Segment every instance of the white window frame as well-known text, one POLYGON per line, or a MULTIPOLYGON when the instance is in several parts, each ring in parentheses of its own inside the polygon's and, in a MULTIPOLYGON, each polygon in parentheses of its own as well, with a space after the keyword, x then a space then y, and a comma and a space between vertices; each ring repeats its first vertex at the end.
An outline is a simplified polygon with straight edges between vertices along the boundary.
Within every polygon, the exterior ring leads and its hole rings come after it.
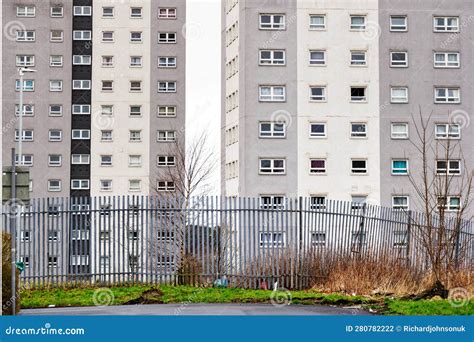
POLYGON ((92 14, 92 7, 90 6, 73 6, 73 16, 91 16, 92 14))
POLYGON ((175 56, 159 56, 158 59, 158 67, 161 68, 176 68, 177 66, 177 57, 175 56))
MULTIPOLYGON (((23 117, 28 116, 34 116, 35 111, 35 107, 34 104, 23 104, 23 108, 22 115, 23 117)), ((15 104, 15 116, 19 116, 20 115, 20 111, 19 104, 15 104)))
POLYGON ((261 209, 281 209, 285 207, 285 195, 275 194, 261 194, 259 197, 259 204, 261 209))
POLYGON ((312 66, 325 66, 327 65, 326 52, 325 50, 319 50, 311 49, 309 52, 309 65, 312 66), (314 59, 312 55, 314 53, 322 53, 323 55, 323 59, 314 59))
POLYGON ((168 105, 169 106, 158 106, 158 111, 157 116, 160 117, 176 117, 177 115, 177 107, 168 105))
POLYGON ((114 65, 114 56, 109 55, 105 55, 101 57, 102 64, 100 65, 103 67, 113 67, 114 65), (109 60, 111 61, 108 61, 109 60))
POLYGON ((176 131, 172 130, 158 130, 157 133, 157 142, 172 142, 176 141, 176 131), (160 138, 160 133, 165 136, 162 138, 160 138))
POLYGON ((71 164, 76 165, 90 165, 90 154, 72 154, 71 157, 71 164))
POLYGON ((101 130, 101 142, 112 142, 113 140, 113 130, 109 130, 111 129, 107 130, 101 130))
POLYGON ((435 87, 434 90, 434 103, 439 104, 457 104, 461 103, 461 88, 459 87, 435 87), (446 96, 442 97, 438 97, 438 91, 441 91, 439 90, 443 90, 446 92, 446 96), (449 96, 449 91, 453 91, 457 92, 457 97, 453 96, 449 96))
POLYGON ((136 19, 140 19, 143 18, 143 8, 141 7, 131 7, 130 10, 130 18, 136 19), (139 14, 134 14, 134 10, 139 10, 139 14))
POLYGON ((132 92, 142 92, 143 90, 142 85, 142 81, 140 80, 131 80, 129 83, 129 91, 132 92))
POLYGON ((141 31, 131 31, 130 34, 130 43, 142 43, 143 41, 143 32, 141 31), (138 37, 134 37, 135 34, 138 37))
POLYGON ((88 129, 73 129, 71 132, 71 139, 74 140, 90 140, 90 130, 88 129))
POLYGON ((63 88, 63 81, 61 80, 50 80, 49 83, 49 91, 52 92, 62 92, 63 88), (54 85, 57 84, 57 86, 54 85))
POLYGON ((440 140, 454 139, 458 140, 461 139, 461 125, 457 124, 443 123, 436 123, 435 126, 435 139, 440 140), (444 129, 445 133, 439 133, 438 128, 441 128, 439 127, 444 127, 444 129), (457 133, 453 133, 452 127, 457 127, 457 133))
POLYGON ((61 55, 50 55, 50 67, 62 67, 63 65, 63 56, 61 55))
POLYGON ((129 182, 129 191, 132 192, 136 192, 141 191, 141 180, 139 179, 130 179, 129 182))
POLYGON ((441 175, 458 176, 462 174, 462 164, 460 159, 456 159, 442 160, 438 159, 434 162, 436 163, 436 173, 437 175, 441 175), (445 163, 447 167, 439 167, 438 163, 445 163), (457 163, 459 167, 452 167, 451 163, 457 163))
POLYGON ((409 101, 409 92, 408 87, 400 86, 392 86, 390 90, 391 96, 390 100, 392 104, 401 103, 408 103, 409 101), (405 91, 406 96, 402 97, 403 96, 394 96, 394 92, 398 90, 401 91, 401 90, 405 91))
POLYGON ((158 156, 157 157, 157 166, 160 167, 175 167, 176 165, 176 158, 175 156, 165 155, 160 155, 158 156), (162 161, 159 160, 162 159, 162 161))
POLYGON ((131 167, 141 167, 142 165, 142 156, 140 155, 129 155, 128 162, 128 166, 131 167))
POLYGON ((263 139, 274 138, 285 138, 286 136, 286 122, 266 121, 263 121, 259 122, 259 138, 265 138, 263 139), (262 128, 263 125, 270 125, 270 130, 268 131, 263 131, 262 128), (275 128, 279 126, 282 126, 283 130, 278 130, 275 128))
POLYGON ((391 138, 393 139, 400 140, 404 140, 409 139, 409 124, 406 122, 392 122, 391 125, 391 138), (394 132, 394 125, 404 125, 406 128, 406 133, 400 133, 394 132))
POLYGON ((259 29, 262 30, 285 30, 286 28, 286 15, 282 13, 278 14, 277 13, 273 14, 267 13, 263 13, 259 14, 259 29), (262 18, 267 16, 271 19, 269 23, 264 23, 262 22, 262 18), (279 23, 275 22, 275 17, 281 17, 282 19, 279 23))
POLYGON ((350 89, 350 102, 353 103, 366 103, 368 100, 368 90, 367 86, 366 86, 360 85, 362 86, 351 86, 350 89), (352 94, 352 90, 355 89, 364 89, 364 95, 362 96, 353 96, 352 94))
POLYGON ((102 18, 114 18, 115 11, 114 7, 110 6, 105 6, 103 7, 102 8, 102 18), (111 9, 110 14, 105 12, 111 9))
POLYGON ((177 9, 172 7, 170 8, 164 7, 160 7, 158 10, 158 19, 176 19, 177 17, 177 9), (165 13, 165 14, 162 13, 163 9, 165 13))
POLYGON ((460 68, 461 64, 460 63, 460 53, 458 52, 434 52, 434 68, 441 68, 439 69, 446 68, 460 68), (452 63, 454 62, 449 61, 449 56, 451 55, 455 55, 456 57, 456 62, 452 63), (445 61, 441 62, 437 61, 437 57, 438 55, 442 55, 445 61))
POLYGON ((88 30, 74 30, 73 33, 73 40, 80 41, 90 41, 92 38, 92 31, 88 30))
POLYGON ((408 30, 408 17, 405 15, 391 15, 390 18, 390 31, 393 32, 407 32, 408 30), (397 19, 403 18, 405 23, 403 24, 405 25, 394 24, 392 20, 396 18, 399 18, 397 19))
POLYGON ((63 42, 64 40, 64 32, 61 30, 51 30, 50 33, 50 42, 63 42), (60 36, 58 37, 53 36, 57 33, 60 33, 60 36))
POLYGON ((409 160, 406 158, 395 158, 391 160, 391 175, 396 176, 405 176, 409 174, 409 160), (399 168, 394 166, 394 164, 397 162, 404 162, 406 166, 403 168, 399 168))
POLYGON ((92 60, 92 56, 90 55, 73 55, 73 65, 91 65, 92 60))
POLYGON ((460 27, 459 23, 460 21, 458 16, 434 16, 433 19, 433 28, 434 32, 441 33, 455 33, 460 32, 460 27), (456 25, 448 25, 448 20, 451 19, 456 19, 456 25), (437 25, 437 21, 439 19, 443 19, 445 24, 441 25, 437 25))
POLYGON ((71 179, 71 190, 89 190, 90 188, 90 180, 88 179, 71 179))
POLYGON ((16 55, 16 66, 19 67, 34 67, 35 65, 35 55, 16 55))
POLYGON ((22 154, 21 162, 19 159, 19 155, 17 153, 15 156, 15 165, 18 165, 28 167, 32 167, 34 164, 34 155, 32 154, 22 154))
POLYGON ((361 15, 353 14, 355 15, 350 15, 350 30, 353 31, 363 31, 367 29, 367 16, 365 15, 361 15), (364 20, 363 24, 354 24, 353 21, 354 18, 363 18, 364 20))
POLYGON ((143 66, 143 57, 141 56, 130 56, 130 67, 135 68, 139 68, 143 66))
POLYGON ((363 67, 367 66, 367 51, 365 50, 351 50, 350 53, 351 58, 350 59, 350 65, 354 67, 363 67), (362 60, 353 59, 354 55, 363 55, 364 59, 362 60))
POLYGON ((140 130, 129 130, 129 141, 132 142, 141 142, 142 140, 142 134, 141 136, 142 131, 140 130))
POLYGON ((100 166, 104 167, 108 167, 113 165, 113 156, 111 155, 101 155, 100 158, 100 166))
POLYGON ((101 91, 104 92, 112 92, 114 88, 114 81, 112 80, 102 80, 101 83, 101 91), (110 81, 110 86, 108 86, 108 84, 110 81))
POLYGON ((309 137, 313 139, 323 139, 327 138, 327 123, 325 122, 310 122, 309 127, 309 137), (312 129, 313 124, 314 125, 320 125, 324 127, 324 132, 322 133, 314 133, 312 129))
POLYGON ((110 179, 101 179, 100 182, 100 191, 112 191, 112 180, 110 179))
POLYGON ((409 64, 408 56, 408 52, 406 51, 390 51, 390 67, 395 68, 408 68, 409 64), (403 62, 397 60, 396 62, 393 58, 393 56, 396 54, 402 54, 406 57, 405 58, 403 62))
POLYGON ((173 192, 176 190, 175 183, 174 181, 166 181, 160 180, 162 181, 157 181, 157 191, 160 192, 173 192))
POLYGON ((129 108, 129 116, 132 117, 141 117, 142 115, 142 106, 140 105, 130 105, 129 108), (132 109, 137 108, 140 110, 137 112, 132 109))
POLYGON ((49 106, 49 110, 48 114, 49 116, 58 117, 63 115, 63 106, 60 104, 50 104, 49 106), (52 107, 57 107, 60 109, 58 110, 53 110, 54 108, 52 107))
POLYGON ((364 139, 368 138, 368 123, 366 122, 350 122, 350 137, 353 139, 364 139), (364 127, 364 131, 354 131, 354 125, 359 125, 364 127))
POLYGON ((91 105, 87 104, 73 104, 71 108, 72 115, 90 115, 91 113, 91 105))
POLYGON ((20 91, 21 86, 22 87, 24 92, 33 92, 35 89, 35 80, 30 80, 32 79, 25 80, 24 78, 22 86, 20 83, 20 79, 16 80, 16 85, 15 87, 16 91, 20 91), (31 84, 31 86, 28 86, 28 84, 31 84))
POLYGON ((50 179, 47 181, 48 187, 48 191, 51 192, 57 192, 61 191, 62 185, 62 184, 61 180, 57 179, 50 179), (56 183, 57 181, 57 186, 53 186, 53 183, 56 183))
POLYGON ((351 161, 351 174, 354 175, 367 175, 368 173, 368 159, 364 158, 352 158, 351 161), (354 162, 363 162, 361 161, 365 162, 365 167, 362 168, 354 167, 354 162))
POLYGON ((286 100, 286 86, 282 85, 260 85, 259 88, 259 101, 262 102, 285 102, 286 100), (282 94, 276 94, 275 91, 276 89, 280 89, 282 90, 282 94), (265 89, 269 90, 269 94, 262 94, 265 89))
POLYGON ((19 42, 35 42, 36 38, 36 32, 33 30, 17 30, 16 33, 16 41, 19 42))
POLYGON ((73 80, 72 83, 72 89, 75 90, 90 90, 91 88, 91 80, 73 80))
POLYGON ((325 86, 321 86, 315 85, 309 87, 310 93, 310 102, 326 102, 327 100, 327 87, 325 86), (320 95, 314 95, 313 92, 314 89, 322 89, 322 94, 320 95))
POLYGON ((176 93, 177 91, 177 82, 175 81, 158 81, 158 92, 161 93, 176 93))
POLYGON ((177 42, 177 33, 175 32, 159 32, 158 35, 158 43, 161 44, 176 44, 177 42))
POLYGON ((48 166, 53 167, 58 167, 62 166, 62 155, 58 154, 49 154, 48 157, 48 166), (57 161, 53 161, 53 158, 51 157, 57 157, 58 159, 57 161))
MULTIPOLYGON (((444 205, 445 209, 443 209, 447 212, 454 212, 459 211, 462 206, 461 200, 461 196, 451 195, 450 196, 446 196, 446 202, 444 205), (455 208, 451 203, 451 201, 454 199, 459 199, 459 206, 455 206, 455 208)), ((443 197, 438 197, 438 211, 439 209, 439 208, 442 204, 439 203, 441 198, 443 197)))
POLYGON ((408 211, 409 209, 409 196, 405 195, 392 195, 392 209, 395 210, 399 210, 408 211), (406 200, 406 204, 396 204, 395 201, 397 199, 402 199, 406 200))
POLYGON ((326 30, 326 21, 327 23, 326 15, 324 14, 310 14, 309 17, 309 30, 314 31, 319 31, 326 30), (313 18, 323 18, 323 24, 313 24, 312 21, 313 18))
POLYGON ((282 49, 263 49, 259 50, 259 65, 262 66, 285 66, 286 64, 286 51, 282 49), (269 58, 265 58, 261 55, 264 53, 270 53, 270 57, 269 58), (278 53, 282 53, 282 58, 275 58, 275 53, 278 53))
POLYGON ((53 18, 62 18, 64 15, 64 8, 61 6, 51 6, 50 11, 50 17, 53 18), (60 10, 59 12, 55 13, 57 11, 55 10, 60 10))
POLYGON ((114 31, 102 31, 101 40, 104 43, 113 43, 115 40, 115 36, 114 31))
POLYGON ((286 233, 282 231, 260 231, 259 234, 259 244, 260 248, 270 248, 268 249, 277 248, 284 248, 286 245, 286 233), (267 238, 263 238, 265 235, 267 238), (268 237, 270 237, 269 241, 268 237))
POLYGON ((327 159, 325 158, 310 158, 309 161, 309 173, 312 175, 323 175, 327 174, 327 159), (325 166, 321 167, 313 167, 313 162, 323 162, 325 166))
POLYGON ((48 132, 48 141, 53 142, 58 142, 62 141, 62 130, 58 129, 50 129, 48 132), (56 134, 56 133, 58 133, 57 137, 56 134))
POLYGON ((16 7, 16 16, 19 17, 35 17, 36 13, 36 7, 33 5, 22 5, 18 4, 16 7))
POLYGON ((285 175, 286 173, 286 159, 284 158, 259 158, 259 174, 262 175, 285 175), (268 167, 263 167, 262 164, 263 162, 267 162, 269 161, 271 165, 268 167), (277 167, 275 166, 276 162, 283 162, 283 166, 281 167, 277 167))
MULTIPOLYGON (((22 134, 21 140, 24 142, 30 142, 34 141, 34 130, 32 129, 24 129, 23 128, 21 136, 22 134)), ((17 128, 15 131, 15 137, 14 139, 15 141, 19 141, 19 132, 17 128)))

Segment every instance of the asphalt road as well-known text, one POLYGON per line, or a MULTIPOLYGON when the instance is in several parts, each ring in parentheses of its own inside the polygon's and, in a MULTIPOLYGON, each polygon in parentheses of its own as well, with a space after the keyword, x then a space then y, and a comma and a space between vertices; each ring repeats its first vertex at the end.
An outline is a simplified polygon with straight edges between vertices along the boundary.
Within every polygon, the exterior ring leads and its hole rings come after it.
POLYGON ((139 305, 115 306, 78 307, 58 308, 30 309, 21 310, 20 315, 108 315, 219 315, 241 316, 264 315, 368 315, 369 313, 357 307, 340 307, 313 305, 294 305, 274 306, 270 304, 185 304, 161 304, 139 305))

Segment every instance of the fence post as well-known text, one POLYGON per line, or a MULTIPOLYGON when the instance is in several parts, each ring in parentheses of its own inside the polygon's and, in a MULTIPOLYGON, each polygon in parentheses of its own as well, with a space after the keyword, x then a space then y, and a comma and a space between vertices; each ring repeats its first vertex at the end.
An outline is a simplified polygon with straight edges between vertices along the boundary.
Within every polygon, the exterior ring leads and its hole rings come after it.
POLYGON ((458 270, 459 266, 459 260, 460 238, 462 231, 463 220, 459 220, 459 226, 456 230, 456 234, 455 257, 455 270, 458 270))
MULTIPOLYGON (((17 231, 17 216, 20 214, 16 197, 16 155, 15 148, 12 148, 11 152, 12 154, 12 163, 11 186, 11 201, 8 209, 10 216, 11 232, 10 230, 11 248, 11 297, 12 315, 16 315, 16 300, 17 296, 16 285, 16 247, 17 239, 16 235, 17 231)), ((22 140, 21 132, 19 132, 20 140, 22 140)), ((19 159, 19 163, 21 162, 19 159)))
POLYGON ((410 252, 411 242, 410 244, 411 239, 412 221, 412 211, 410 210, 409 209, 408 214, 407 230, 406 235, 406 245, 407 243, 406 250, 406 265, 409 266, 410 262, 409 258, 410 252))
POLYGON ((362 253, 363 241, 363 237, 365 222, 366 207, 366 203, 364 202, 362 206, 362 211, 361 220, 359 226, 359 255, 360 257, 362 253))

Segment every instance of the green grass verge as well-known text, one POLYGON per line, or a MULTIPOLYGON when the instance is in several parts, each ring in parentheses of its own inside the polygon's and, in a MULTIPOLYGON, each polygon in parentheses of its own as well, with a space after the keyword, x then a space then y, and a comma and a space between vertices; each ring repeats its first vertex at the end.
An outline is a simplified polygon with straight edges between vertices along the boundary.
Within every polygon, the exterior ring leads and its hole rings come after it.
MULTIPOLYGON (((135 301, 142 302, 144 297, 148 303, 270 303, 272 291, 266 290, 255 290, 232 288, 221 289, 217 288, 199 288, 188 286, 172 286, 164 285, 157 287, 142 285, 124 286, 109 287, 114 297, 112 305, 120 305, 135 301), (143 292, 158 289, 147 296, 142 296, 143 292)), ((291 291, 291 304, 305 304, 342 305, 346 306, 359 305, 367 309, 371 308, 382 314, 389 315, 474 315, 474 300, 460 307, 454 307, 446 300, 409 300, 378 298, 372 298, 360 296, 350 296, 336 293, 330 294, 325 294, 310 290, 303 291, 291 291)), ((81 287, 79 288, 62 288, 40 289, 25 291, 21 293, 21 308, 41 308, 53 305, 57 307, 80 306, 93 306, 95 288, 81 287)))

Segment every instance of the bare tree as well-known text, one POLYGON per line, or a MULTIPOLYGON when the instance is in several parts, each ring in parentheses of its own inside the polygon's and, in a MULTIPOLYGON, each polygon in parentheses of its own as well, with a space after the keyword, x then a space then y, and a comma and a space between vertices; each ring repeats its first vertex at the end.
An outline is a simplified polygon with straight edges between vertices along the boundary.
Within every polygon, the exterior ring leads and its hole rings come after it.
MULTIPOLYGON (((416 151, 418 160, 421 164, 417 172, 409 172, 409 179, 416 196, 415 209, 422 213, 418 215, 410 215, 414 238, 419 241, 427 258, 427 263, 434 278, 433 288, 439 288, 443 289, 448 286, 452 275, 457 271, 460 262, 471 243, 471 235, 463 233, 467 224, 472 218, 472 213, 470 209, 472 191, 473 171, 467 163, 459 139, 454 138, 456 131, 451 132, 450 125, 442 138, 436 136, 434 121, 432 120, 433 112, 426 118, 420 108, 418 117, 411 115, 415 130, 414 138, 410 140, 416 151)), ((450 122, 448 114, 446 122, 450 122)))

